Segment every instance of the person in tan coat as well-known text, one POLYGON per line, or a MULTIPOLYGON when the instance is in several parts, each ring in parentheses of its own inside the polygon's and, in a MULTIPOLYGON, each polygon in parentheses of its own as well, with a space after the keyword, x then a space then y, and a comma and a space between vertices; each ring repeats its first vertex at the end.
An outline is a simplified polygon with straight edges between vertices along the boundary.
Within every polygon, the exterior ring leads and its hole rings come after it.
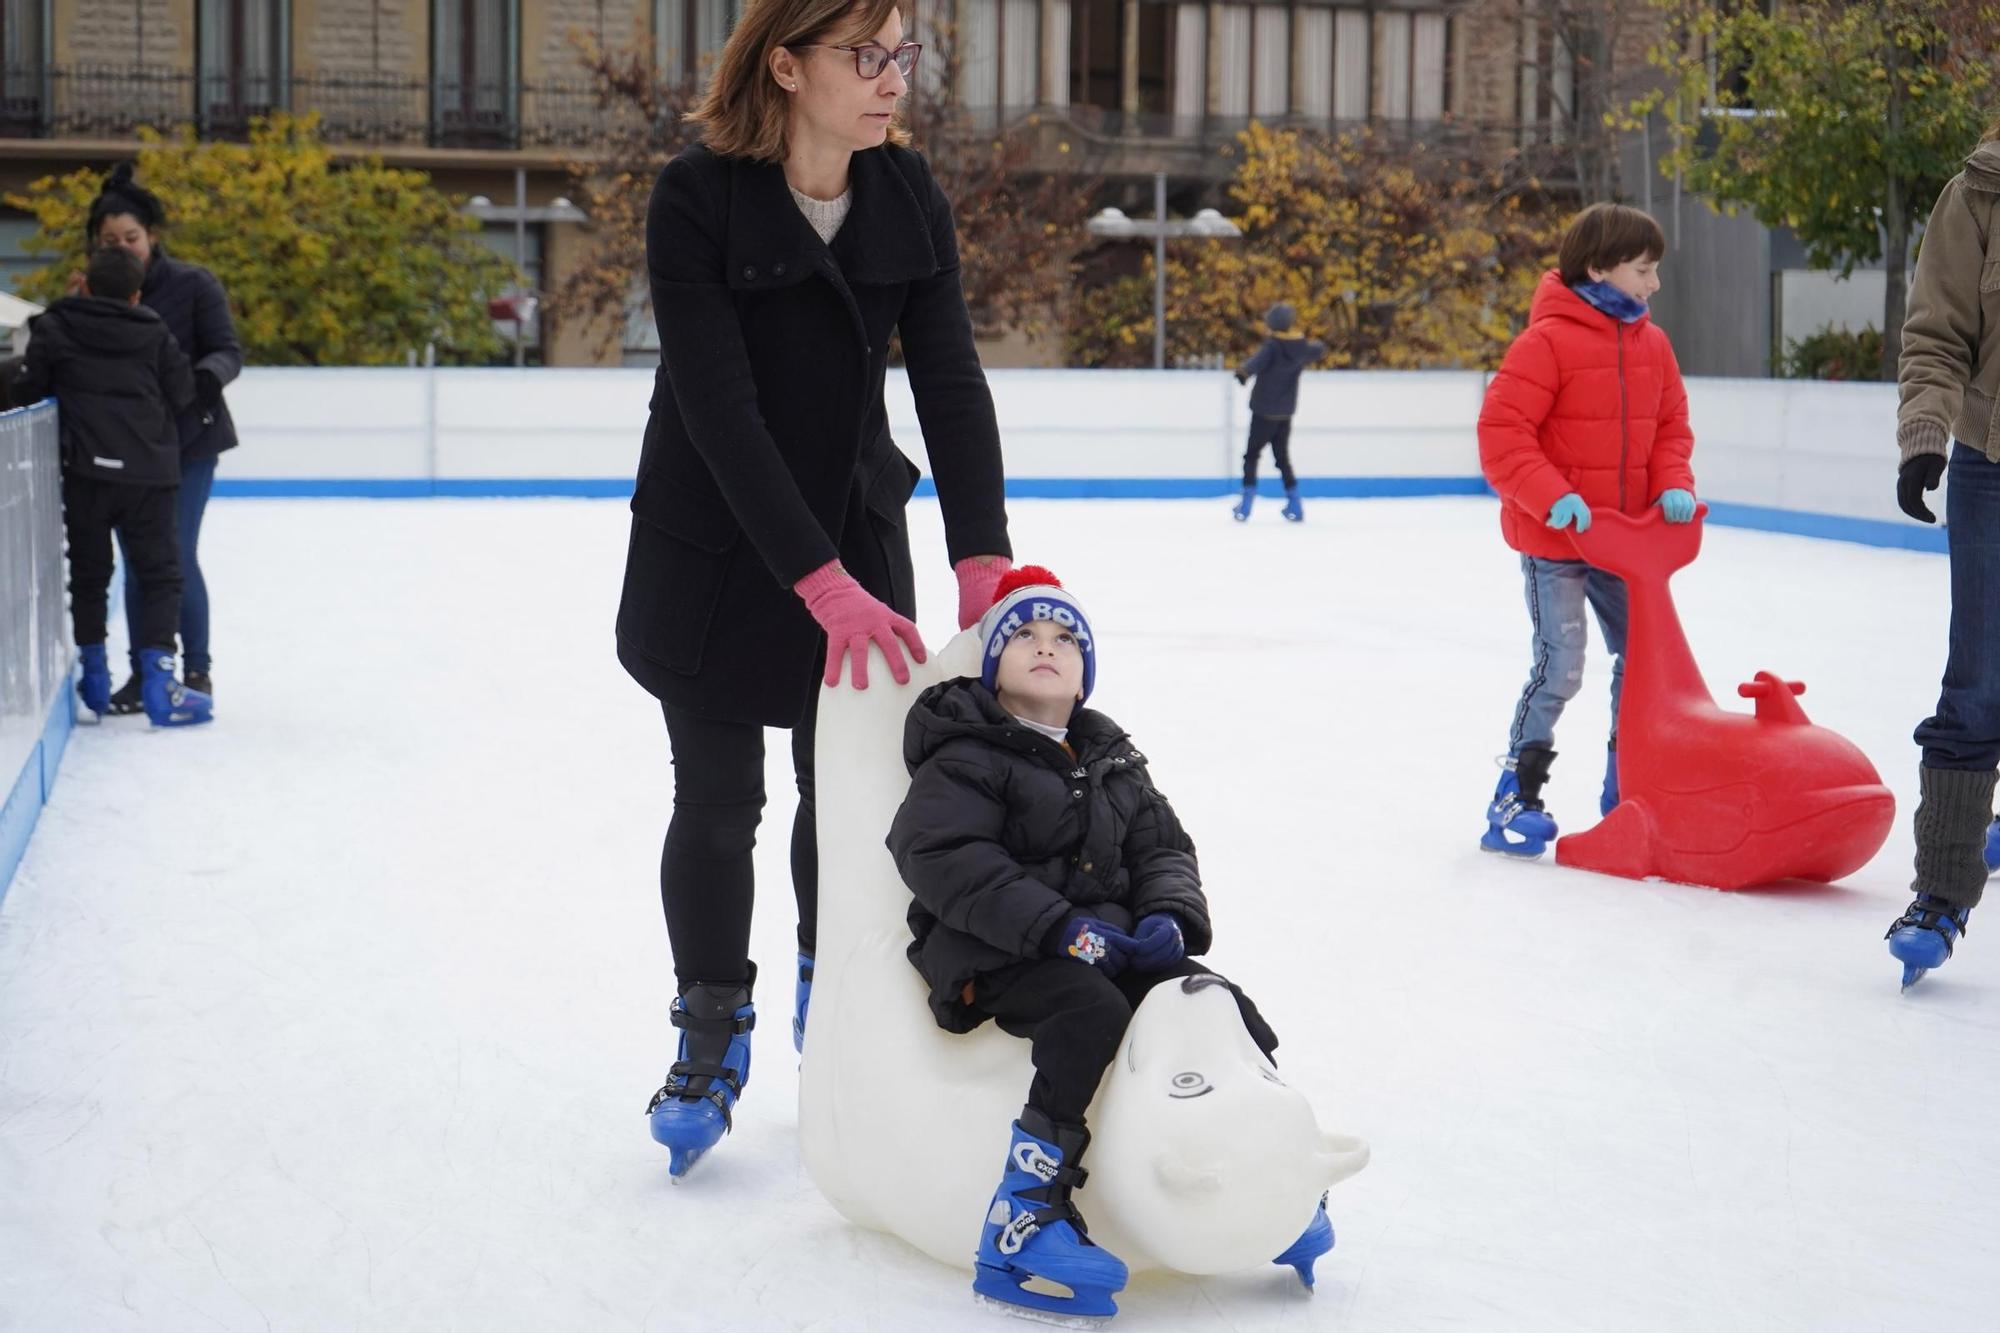
POLYGON ((1949 957, 2000 853, 2000 828, 1992 820, 1997 767, 2000 763, 2000 414, 1994 407, 2000 396, 2000 123, 1996 123, 1939 197, 1922 237, 1904 331, 1898 378, 1899 506, 1914 519, 1936 521, 1922 497, 1949 472, 1946 506, 1952 608, 1947 661, 1937 708, 1914 732, 1922 751, 1919 805, 1915 815, 1915 900, 1888 932, 1891 951, 1904 965, 1905 987, 1949 957))

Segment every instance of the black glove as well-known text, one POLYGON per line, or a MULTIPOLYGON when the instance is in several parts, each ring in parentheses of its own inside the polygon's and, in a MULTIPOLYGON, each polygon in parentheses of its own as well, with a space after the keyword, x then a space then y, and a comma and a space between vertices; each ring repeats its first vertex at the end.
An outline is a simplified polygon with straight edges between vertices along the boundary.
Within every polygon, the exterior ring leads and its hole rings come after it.
POLYGON ((1897 484, 1897 501, 1901 509, 1910 517, 1925 523, 1936 523, 1936 517, 1923 501, 1923 492, 1936 490, 1946 470, 1947 460, 1943 454, 1923 453, 1912 457, 1900 465, 1897 484))
POLYGON ((211 411, 220 404, 222 397, 222 383, 216 374, 206 369, 195 369, 194 374, 195 392, 197 405, 206 411, 211 411))
POLYGON ((1239 371, 1234 374, 1234 378, 1239 385, 1247 385, 1248 381, 1247 377, 1239 371))

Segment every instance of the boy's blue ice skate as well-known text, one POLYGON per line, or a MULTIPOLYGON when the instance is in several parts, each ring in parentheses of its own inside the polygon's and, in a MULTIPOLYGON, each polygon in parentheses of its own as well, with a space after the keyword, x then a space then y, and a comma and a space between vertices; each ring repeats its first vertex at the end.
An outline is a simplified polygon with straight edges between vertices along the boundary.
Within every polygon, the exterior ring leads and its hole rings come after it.
POLYGON ((79 645, 80 678, 77 688, 82 704, 100 719, 111 711, 110 701, 112 690, 105 644, 79 645))
POLYGON ((1938 967, 1952 955, 1955 939, 1964 935, 1970 908, 1957 908, 1940 898, 1927 894, 1918 894, 1908 910, 1893 923, 1886 934, 1891 954, 1903 964, 1902 987, 1906 990, 1933 968, 1938 967))
POLYGON ((1556 752, 1543 746, 1522 746, 1517 754, 1501 760, 1503 772, 1487 810, 1488 829, 1480 840, 1483 849, 1526 858, 1540 856, 1559 831, 1552 817, 1547 814, 1539 797, 1556 752))
POLYGON ((1273 1261, 1276 1265, 1294 1267, 1300 1279, 1309 1291, 1315 1287, 1314 1266, 1317 1259, 1331 1250, 1335 1244, 1335 1235, 1326 1211, 1326 1195, 1322 1194, 1316 1215, 1297 1240, 1273 1261))
POLYGON ((795 1051, 802 1054, 804 1037, 813 979, 814 954, 801 951, 797 956, 798 970, 795 994, 795 1014, 792 1026, 795 1051))
POLYGON ((1614 745, 1607 749, 1607 761, 1605 777, 1600 799, 1600 816, 1608 816, 1620 801, 1617 759, 1617 751, 1614 745))
POLYGON ((755 974, 752 964, 751 979, 739 985, 702 983, 690 984, 674 1002, 670 1021, 681 1030, 679 1058, 647 1108, 652 1138, 670 1150, 670 1176, 683 1177, 731 1128, 733 1107, 743 1091, 750 1069, 750 1034, 756 1022, 750 997, 755 974))
POLYGON ((1010 1314, 1049 1320, 1100 1321, 1117 1313, 1113 1296, 1127 1284, 1128 1272, 1123 1262, 1087 1239, 1085 1223, 1071 1202, 1071 1192, 1087 1178, 1078 1163, 1090 1139, 1083 1126, 1057 1125, 1031 1106, 1012 1127, 1005 1173, 989 1207, 976 1256, 974 1288, 976 1301, 1010 1314), (1069 1289, 1067 1297, 1027 1287, 1035 1279, 1069 1289))
POLYGON ((1983 856, 1985 865, 1989 876, 2000 871, 2000 818, 1996 820, 1988 826, 1983 856))
POLYGON ((1286 521, 1299 522, 1303 520, 1303 511, 1298 488, 1294 486, 1286 489, 1286 503, 1281 512, 1286 521))
POLYGON ((1254 487, 1246 486, 1242 489, 1239 501, 1232 509, 1232 515, 1239 522, 1246 521, 1250 517, 1254 503, 1256 492, 1254 487))
POLYGON ((202 724, 212 720, 212 701, 209 695, 189 689, 174 677, 175 655, 169 648, 147 648, 140 651, 139 658, 142 675, 141 697, 144 710, 153 725, 159 727, 178 727, 202 724))

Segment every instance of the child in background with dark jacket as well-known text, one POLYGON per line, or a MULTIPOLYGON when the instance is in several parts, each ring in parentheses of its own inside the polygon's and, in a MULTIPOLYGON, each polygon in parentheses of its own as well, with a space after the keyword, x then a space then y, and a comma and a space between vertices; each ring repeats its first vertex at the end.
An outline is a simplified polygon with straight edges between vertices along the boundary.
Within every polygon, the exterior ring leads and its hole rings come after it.
POLYGON ((1621 579, 1580 560, 1562 529, 1588 530, 1593 507, 1636 516, 1657 505, 1669 523, 1688 523, 1695 515, 1687 396, 1669 338, 1650 321, 1647 301, 1657 292, 1666 239, 1654 218, 1630 207, 1598 203, 1570 223, 1560 244, 1559 269, 1543 275, 1532 302, 1528 328, 1511 345, 1486 394, 1477 428, 1482 470, 1501 501, 1502 536, 1519 555, 1533 635, 1533 663, 1513 716, 1503 771, 1487 811, 1486 850, 1537 857, 1558 832, 1540 797, 1554 758, 1553 729, 1565 705, 1579 690, 1588 638, 1583 607, 1590 604, 1612 653, 1611 726, 1599 811, 1606 815, 1618 803, 1617 733, 1627 621, 1626 589, 1621 579))
POLYGON ((1301 521, 1303 517, 1296 477, 1289 455, 1289 439, 1302 369, 1326 354, 1325 345, 1293 331, 1297 313, 1291 305, 1279 302, 1265 314, 1272 335, 1235 374, 1238 384, 1257 381, 1250 398, 1251 424, 1244 459, 1241 500, 1232 512, 1238 521, 1248 520, 1254 499, 1262 450, 1269 443, 1288 499, 1282 513, 1288 521, 1301 521))
MULTIPOLYGON (((947 1031, 968 1032, 992 1017, 1010 1034, 1030 1040, 1035 1072, 976 1252, 975 1292, 994 1301, 1067 1316, 1109 1316, 1128 1275, 1123 1262, 1090 1242, 1070 1197, 1089 1138, 1084 1117, 1137 1005, 1155 984, 1212 970, 1188 960, 1209 948, 1210 926, 1193 843, 1148 775, 1146 758, 1112 719, 1082 706, 1095 684, 1095 639, 1080 605, 1045 568, 1026 566, 1004 575, 978 628, 985 646, 981 677, 947 680, 924 691, 909 712, 903 749, 913 780, 886 841, 912 894, 910 958, 929 984, 935 1018, 947 1031), (1051 1297, 1022 1285, 1036 1276, 1071 1288, 1072 1298, 1051 1297)), ((1307 1265, 1332 1244, 1323 1211, 1279 1262, 1307 1265)), ((1247 1030, 1268 1057, 1278 1041, 1249 999, 1231 984, 1247 1030)))
POLYGON ((180 476, 179 414, 195 401, 195 387, 189 362, 157 315, 137 303, 145 272, 137 259, 122 249, 99 249, 90 258, 82 294, 59 299, 30 321, 31 340, 11 393, 15 402, 57 399, 62 453, 64 523, 68 546, 73 630, 83 668, 78 690, 86 707, 101 716, 110 711, 111 688, 105 644, 113 533, 122 537, 143 596, 144 620, 133 628, 142 667, 144 709, 155 726, 180 726, 209 721, 209 697, 186 689, 173 676, 182 579, 176 549, 175 505, 180 476))

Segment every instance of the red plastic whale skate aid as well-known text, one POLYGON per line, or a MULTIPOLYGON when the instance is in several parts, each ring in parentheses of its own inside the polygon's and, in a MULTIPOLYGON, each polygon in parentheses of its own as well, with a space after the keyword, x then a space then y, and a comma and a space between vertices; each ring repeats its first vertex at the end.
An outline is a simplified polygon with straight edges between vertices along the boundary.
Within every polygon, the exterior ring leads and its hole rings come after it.
POLYGON ((1670 526, 1657 508, 1641 519, 1594 509, 1589 532, 1571 537, 1581 558, 1624 578, 1630 610, 1618 743, 1619 804, 1594 828, 1557 840, 1557 863, 1630 878, 1651 877, 1731 890, 1790 878, 1829 882, 1858 870, 1883 846, 1894 819, 1894 800, 1868 758, 1846 738, 1810 722, 1796 698, 1805 687, 1763 671, 1737 692, 1756 701, 1754 717, 1718 708, 1695 665, 1668 587, 1672 573, 1692 562, 1700 547, 1705 504, 1691 523, 1670 526))

